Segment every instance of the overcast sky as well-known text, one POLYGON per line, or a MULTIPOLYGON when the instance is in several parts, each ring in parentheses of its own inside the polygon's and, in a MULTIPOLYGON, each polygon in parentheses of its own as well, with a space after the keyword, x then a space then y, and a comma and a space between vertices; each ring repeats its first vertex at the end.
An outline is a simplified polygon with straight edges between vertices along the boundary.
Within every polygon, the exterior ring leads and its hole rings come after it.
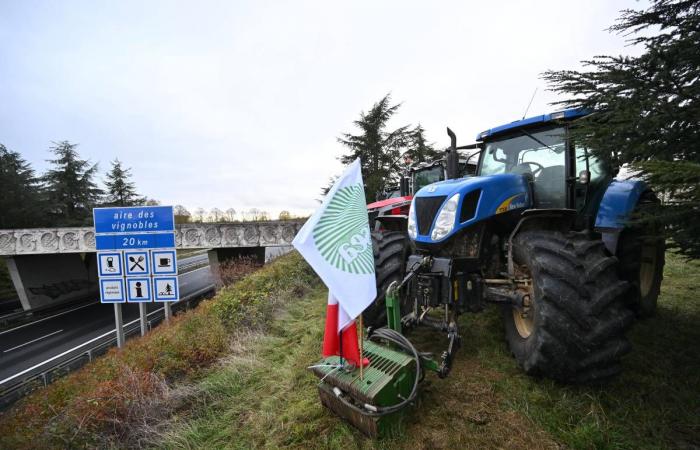
POLYGON ((345 151, 335 140, 342 132, 353 131, 352 120, 387 93, 403 104, 393 126, 421 123, 440 149, 449 144, 444 129, 449 125, 457 134, 459 143, 471 143, 478 131, 521 118, 534 90, 539 88, 528 115, 551 111, 554 98, 538 76, 547 69, 578 68, 579 61, 598 54, 631 53, 623 37, 606 32, 623 8, 639 8, 644 4, 630 0, 564 1, 351 1, 345 2, 311 1, 20 1, 0 0, 0 142, 23 155, 40 174, 45 168, 51 141, 68 140, 79 144, 80 155, 100 164, 100 180, 115 156, 131 167, 139 192, 167 204, 182 204, 189 208, 260 208, 275 214, 284 208, 298 214, 314 210, 321 186, 342 169, 336 158, 345 151))

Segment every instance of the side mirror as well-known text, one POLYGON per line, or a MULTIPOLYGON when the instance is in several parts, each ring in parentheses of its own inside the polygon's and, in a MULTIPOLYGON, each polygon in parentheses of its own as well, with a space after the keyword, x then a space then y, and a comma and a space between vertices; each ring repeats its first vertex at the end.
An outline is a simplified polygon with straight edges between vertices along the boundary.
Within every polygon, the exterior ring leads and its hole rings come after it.
POLYGON ((587 170, 583 170, 581 171, 580 171, 578 179, 579 183, 585 185, 589 183, 590 181, 590 172, 587 170))

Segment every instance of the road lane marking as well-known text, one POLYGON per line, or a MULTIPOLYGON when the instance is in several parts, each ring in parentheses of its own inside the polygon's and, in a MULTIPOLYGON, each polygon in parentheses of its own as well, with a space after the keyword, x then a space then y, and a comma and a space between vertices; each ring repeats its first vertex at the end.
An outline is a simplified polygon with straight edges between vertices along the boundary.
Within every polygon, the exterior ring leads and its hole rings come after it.
POLYGON ((53 332, 48 334, 44 336, 40 337, 19 345, 3 351, 5 352, 3 353, 7 353, 12 351, 26 346, 41 340, 59 333, 63 331, 63 329, 53 332))
MULTIPOLYGON (((0 386, 12 380, 30 372, 40 367, 69 354, 82 347, 86 346, 107 336, 116 334, 116 328, 79 345, 63 352, 33 366, 23 370, 0 381, 0 386)), ((183 301, 189 297, 194 297, 202 294, 215 288, 215 284, 212 284, 190 294, 177 302, 173 302, 172 305, 176 304, 183 301)), ((130 322, 124 324, 124 328, 136 323, 140 320, 138 318, 130 322)), ((159 308, 146 315, 149 316, 164 309, 165 308, 159 308)))
POLYGON ((88 304, 69 310, 47 317, 18 326, 14 328, 2 331, 0 334, 1 335, 15 331, 22 328, 42 322, 48 320, 76 311, 80 309, 95 305, 100 303, 88 303, 88 304))
MULTIPOLYGON (((73 309, 72 309, 50 316, 34 321, 6 330, 0 332, 0 336, 32 325, 64 315, 78 310, 84 308, 88 307, 93 306, 100 303, 89 303, 73 309)), ((188 257, 178 262, 178 270, 181 263, 182 264, 185 265, 187 260, 196 258, 196 256, 188 257)), ((186 272, 187 273, 192 273, 209 267, 207 262, 207 265, 197 269, 186 272)))

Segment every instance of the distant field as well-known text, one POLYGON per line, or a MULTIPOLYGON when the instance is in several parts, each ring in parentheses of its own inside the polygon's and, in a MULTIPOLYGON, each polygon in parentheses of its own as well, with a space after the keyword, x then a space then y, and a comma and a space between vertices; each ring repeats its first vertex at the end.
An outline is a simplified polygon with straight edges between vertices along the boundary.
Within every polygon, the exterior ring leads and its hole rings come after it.
MULTIPOLYGON (((115 352, 27 398, 11 412, 0 415, 0 447, 80 447, 233 448, 523 448, 698 448, 700 441, 700 305, 695 293, 700 281, 700 265, 668 256, 658 316, 638 323, 629 335, 636 349, 624 359, 624 374, 608 384, 596 387, 568 386, 524 375, 509 354, 503 338, 499 312, 494 308, 478 315, 464 315, 460 322, 464 342, 449 378, 442 380, 429 373, 422 385, 419 404, 411 414, 404 436, 379 442, 369 440, 323 408, 317 399, 316 378, 305 369, 319 359, 327 291, 295 252, 272 263, 176 321, 128 344, 126 353, 115 352)), ((445 337, 429 331, 410 336, 422 350, 442 350, 445 337)))

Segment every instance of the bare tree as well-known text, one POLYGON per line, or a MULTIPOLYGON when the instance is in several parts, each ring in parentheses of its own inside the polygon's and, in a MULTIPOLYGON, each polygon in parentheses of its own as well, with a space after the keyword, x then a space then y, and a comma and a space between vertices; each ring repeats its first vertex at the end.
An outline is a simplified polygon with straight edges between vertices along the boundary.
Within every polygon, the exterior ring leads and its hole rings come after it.
POLYGON ((236 210, 233 208, 228 208, 226 211, 226 215, 228 220, 232 222, 235 220, 236 210))
POLYGON ((280 220, 287 220, 291 219, 291 213, 288 211, 284 210, 280 212, 278 218, 280 220))
POLYGON ((206 210, 204 208, 200 207, 196 209, 195 214, 196 217, 198 222, 203 222, 206 214, 206 210))
POLYGON ((210 212, 210 215, 213 222, 219 222, 221 218, 225 217, 223 211, 218 208, 214 207, 210 212))

